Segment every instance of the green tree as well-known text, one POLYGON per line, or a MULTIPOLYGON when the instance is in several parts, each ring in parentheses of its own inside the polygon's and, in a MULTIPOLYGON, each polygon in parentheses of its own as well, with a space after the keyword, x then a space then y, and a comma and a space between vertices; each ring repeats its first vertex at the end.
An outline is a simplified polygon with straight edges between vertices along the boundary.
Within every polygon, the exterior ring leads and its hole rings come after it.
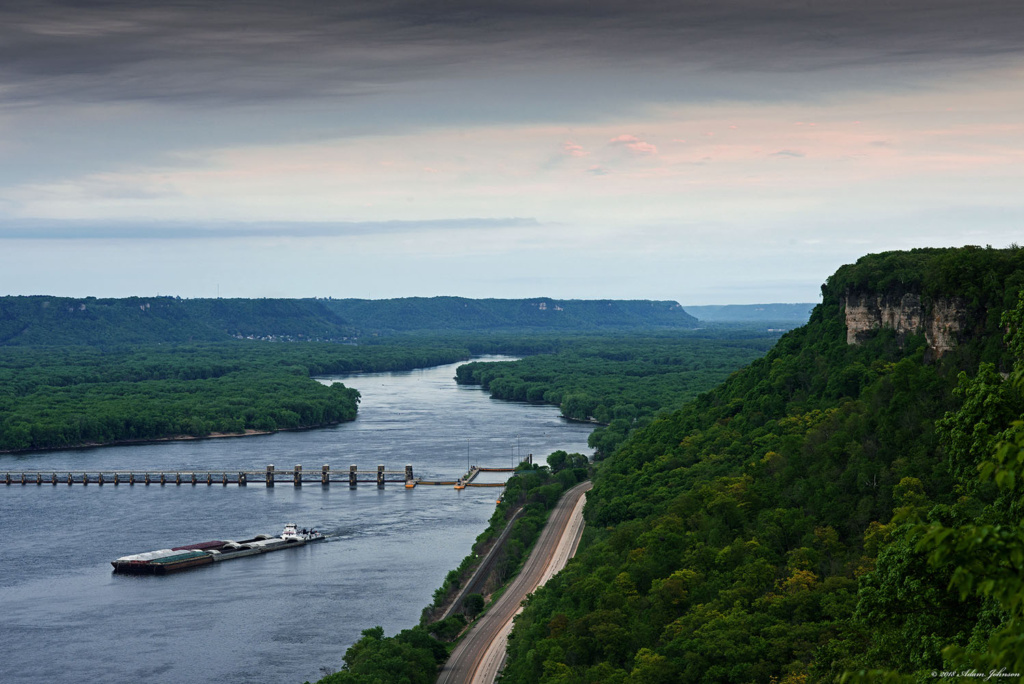
POLYGON ((471 618, 476 617, 483 609, 485 604, 484 597, 478 593, 473 593, 468 595, 467 595, 463 602, 463 607, 467 615, 471 618))

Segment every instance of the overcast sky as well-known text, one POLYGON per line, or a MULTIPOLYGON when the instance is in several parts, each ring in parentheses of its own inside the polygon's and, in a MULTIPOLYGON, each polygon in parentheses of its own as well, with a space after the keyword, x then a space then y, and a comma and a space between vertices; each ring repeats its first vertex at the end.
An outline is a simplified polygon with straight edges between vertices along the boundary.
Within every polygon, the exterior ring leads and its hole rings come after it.
POLYGON ((870 252, 918 247, 1023 242, 1024 220, 1024 3, 1014 0, 764 0, 407 2, 402 0, 197 2, 4 2, 0 3, 0 294, 357 297, 430 296, 672 299, 687 304, 817 301, 820 283, 839 266, 870 252))

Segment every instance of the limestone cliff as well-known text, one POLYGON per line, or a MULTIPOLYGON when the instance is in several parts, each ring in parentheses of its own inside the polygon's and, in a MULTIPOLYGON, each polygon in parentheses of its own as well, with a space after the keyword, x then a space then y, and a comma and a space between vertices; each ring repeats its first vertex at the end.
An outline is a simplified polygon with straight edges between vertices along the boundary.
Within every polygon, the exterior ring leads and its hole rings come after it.
POLYGON ((852 345, 859 344, 868 338, 874 331, 885 328, 894 330, 900 344, 907 335, 924 333, 929 349, 938 357, 954 348, 966 324, 967 312, 965 302, 956 298, 939 298, 926 305, 918 293, 906 293, 900 296, 884 294, 847 292, 843 299, 847 331, 847 343, 852 345))

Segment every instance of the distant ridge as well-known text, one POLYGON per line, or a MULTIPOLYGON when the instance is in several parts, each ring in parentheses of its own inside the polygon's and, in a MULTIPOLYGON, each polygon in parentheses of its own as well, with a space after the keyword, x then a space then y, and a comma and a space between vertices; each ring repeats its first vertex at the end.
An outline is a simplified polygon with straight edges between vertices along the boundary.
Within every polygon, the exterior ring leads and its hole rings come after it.
POLYGON ((769 303, 767 304, 735 305, 714 305, 686 306, 685 310, 701 321, 708 322, 783 322, 803 324, 809 320, 811 311, 816 303, 769 303))
POLYGON ((558 300, 544 297, 525 299, 473 299, 458 297, 413 297, 387 300, 335 299, 323 301, 324 305, 339 316, 365 329, 402 331, 423 330, 483 330, 529 328, 576 330, 611 328, 691 328, 697 326, 697 319, 687 313, 677 302, 644 300, 558 300))
POLYGON ((364 336, 403 332, 546 330, 616 330, 697 327, 697 321, 673 301, 625 300, 483 299, 454 297, 408 298, 378 300, 346 299, 182 299, 174 297, 136 297, 115 299, 73 298, 46 296, 0 296, 0 345, 96 345, 224 341, 232 338, 283 341, 351 341, 364 336))

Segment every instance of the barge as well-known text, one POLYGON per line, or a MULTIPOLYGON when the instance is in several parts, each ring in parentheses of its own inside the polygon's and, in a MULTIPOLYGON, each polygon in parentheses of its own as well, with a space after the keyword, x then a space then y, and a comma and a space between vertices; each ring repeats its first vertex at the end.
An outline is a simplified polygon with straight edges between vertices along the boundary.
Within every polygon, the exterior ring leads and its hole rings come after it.
POLYGON ((127 574, 146 574, 163 575, 209 564, 296 547, 325 539, 325 535, 315 530, 298 530, 297 525, 290 522, 279 536, 263 534, 241 541, 215 540, 121 557, 111 562, 114 573, 127 574))

